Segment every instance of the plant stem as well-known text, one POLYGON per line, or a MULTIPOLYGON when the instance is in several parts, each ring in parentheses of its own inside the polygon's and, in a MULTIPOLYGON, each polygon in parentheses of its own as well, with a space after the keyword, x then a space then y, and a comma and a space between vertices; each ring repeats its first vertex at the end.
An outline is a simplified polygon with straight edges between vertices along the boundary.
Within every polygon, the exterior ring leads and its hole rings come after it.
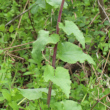
MULTIPOLYGON (((59 14, 57 22, 56 31, 57 34, 59 34, 59 28, 58 23, 61 22, 61 17, 64 3, 65 0, 62 0, 62 2, 60 8, 59 14)), ((50 81, 48 92, 48 96, 47 100, 48 108, 50 105, 51 96, 52 88, 52 84, 54 84, 50 81)), ((57 45, 56 43, 54 49, 53 58, 52 65, 54 68, 55 70, 55 65, 56 57, 57 49, 57 45)))
POLYGON ((16 105, 19 105, 28 98, 24 98, 16 105))

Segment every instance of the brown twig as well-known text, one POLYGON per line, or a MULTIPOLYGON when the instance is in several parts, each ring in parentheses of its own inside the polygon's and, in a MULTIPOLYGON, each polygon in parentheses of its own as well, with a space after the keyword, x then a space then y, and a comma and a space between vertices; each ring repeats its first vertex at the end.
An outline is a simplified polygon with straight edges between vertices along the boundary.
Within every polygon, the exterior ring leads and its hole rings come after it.
POLYGON ((82 66, 82 68, 85 74, 85 76, 87 79, 86 81, 85 79, 86 84, 88 84, 88 75, 87 71, 85 67, 85 63, 81 64, 82 66))
POLYGON ((99 0, 98 0, 98 4, 103 11, 103 12, 107 18, 110 24, 110 20, 105 10, 100 3, 99 0))
POLYGON ((72 5, 73 4, 73 0, 71 0, 72 5))
POLYGON ((5 27, 12 23, 14 21, 22 15, 29 11, 31 8, 28 9, 21 13, 10 21, 5 25, 5 27))
POLYGON ((98 80, 98 76, 92 64, 92 68, 98 80))
POLYGON ((95 17, 94 17, 89 25, 91 25, 99 14, 98 12, 95 17))
MULTIPOLYGON (((10 51, 6 51, 2 52, 5 54, 4 58, 6 55, 10 56, 13 61, 15 61, 14 57, 13 59, 12 56, 20 59, 24 60, 24 58, 11 54, 10 53, 17 51, 28 49, 33 47, 29 47, 27 48, 19 49, 15 50, 8 52, 10 51)), ((11 47, 3 49, 1 50, 7 50, 8 49, 20 47, 34 42, 34 41, 27 43, 19 45, 18 45, 11 47)))
MULTIPOLYGON (((31 14, 29 9, 28 14, 29 18, 33 29, 35 31, 31 34, 33 34, 35 41, 37 38, 37 34, 34 26, 34 22, 32 18, 31 19, 31 14)), ((30 7, 30 2, 29 5, 30 7)))
POLYGON ((38 98, 38 102, 40 109, 41 110, 42 110, 42 109, 40 105, 40 100, 38 98))
POLYGON ((12 60, 12 61, 16 61, 15 60, 8 52, 7 55, 9 55, 12 60))
POLYGON ((101 75, 101 79, 104 73, 105 68, 107 64, 110 53, 110 50, 109 50, 107 58, 103 69, 101 75))
POLYGON ((101 98, 97 100, 97 101, 91 109, 92 110, 93 110, 93 109, 98 103, 99 102, 104 98, 108 96, 109 94, 110 96, 110 93, 107 94, 101 98))
MULTIPOLYGON (((19 30, 20 26, 21 20, 24 13, 28 11, 25 11, 27 5, 29 1, 30 0, 27 0, 27 1, 24 7, 23 12, 20 16, 21 16, 17 27, 19 30)), ((10 53, 8 52, 9 50, 12 46, 15 40, 18 33, 16 30, 15 36, 10 45, 6 51, 6 53, 10 53)), ((10 22, 12 22, 16 19, 18 18, 14 17, 16 18, 10 22)), ((8 24, 10 23, 6 24, 7 27, 8 24)), ((18 17, 18 16, 17 15, 17 17, 18 17)), ((5 56, 4 55, 4 57, 5 57, 5 56)))
POLYGON ((2 49, 3 50, 5 50, 15 48, 23 46, 29 44, 33 43, 34 41, 30 42, 24 44, 18 45, 15 46, 2 49))
POLYGON ((43 50, 42 52, 43 58, 51 65, 52 65, 50 61, 46 59, 45 55, 43 54, 43 50))
MULTIPOLYGON (((100 13, 97 13, 95 17, 94 17, 89 25, 91 25, 94 21, 96 18, 100 13)), ((109 18, 107 17, 104 19, 104 21, 109 18)), ((106 10, 110 9, 109 7, 108 9, 104 9, 106 10)))
MULTIPOLYGON (((11 43, 10 48, 12 46, 15 40, 18 33, 16 30, 15 36, 12 42, 11 43)), ((21 15, 17 28, 19 29, 20 28, 21 20, 23 15, 21 15)), ((27 0, 27 1, 24 7, 23 12, 24 12, 29 1, 30 0, 27 0)))
POLYGON ((9 52, 11 53, 17 51, 24 50, 32 48, 33 47, 29 47, 27 48, 19 49, 11 51, 9 52))
POLYGON ((110 107, 105 104, 104 103, 100 101, 99 103, 103 104, 105 106, 110 110, 110 107))
POLYGON ((18 56, 8 53, 10 55, 19 59, 24 60, 26 59, 23 58, 18 56))

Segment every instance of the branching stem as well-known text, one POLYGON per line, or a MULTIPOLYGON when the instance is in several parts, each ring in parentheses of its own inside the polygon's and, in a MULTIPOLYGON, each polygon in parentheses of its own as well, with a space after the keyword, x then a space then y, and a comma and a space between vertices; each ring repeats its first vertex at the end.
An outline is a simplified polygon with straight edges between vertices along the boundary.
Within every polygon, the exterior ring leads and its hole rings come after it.
POLYGON ((110 93, 107 94, 101 98, 97 100, 97 101, 91 109, 92 110, 93 110, 93 109, 98 103, 99 102, 104 98, 108 96, 109 94, 110 96, 110 93))

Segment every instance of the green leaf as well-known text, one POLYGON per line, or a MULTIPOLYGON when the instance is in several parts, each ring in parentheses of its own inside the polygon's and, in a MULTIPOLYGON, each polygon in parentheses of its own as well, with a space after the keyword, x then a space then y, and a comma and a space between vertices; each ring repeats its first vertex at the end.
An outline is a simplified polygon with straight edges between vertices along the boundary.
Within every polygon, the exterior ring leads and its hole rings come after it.
POLYGON ((85 36, 85 42, 89 44, 90 44, 93 38, 87 36, 86 38, 85 36))
POLYGON ((95 66, 95 63, 92 58, 88 55, 84 53, 83 53, 82 49, 77 46, 76 45, 69 42, 64 42, 66 43, 59 43, 58 46, 58 57, 65 62, 71 63, 72 64, 77 62, 78 61, 82 63, 85 61, 87 61, 91 64, 94 64, 95 66))
POLYGON ((37 0, 36 3, 37 5, 38 3, 39 7, 43 8, 47 7, 46 6, 45 0, 37 0))
POLYGON ((63 104, 64 108, 64 110, 82 110, 81 106, 76 102, 74 101, 69 100, 66 100, 61 102, 63 104))
MULTIPOLYGON (((62 0, 46 0, 46 2, 55 8, 56 8, 60 7, 62 0)), ((67 4, 68 3, 64 2, 64 8, 67 8, 67 4)))
POLYGON ((40 63, 42 60, 42 55, 41 51, 43 51, 45 47, 48 43, 56 44, 59 40, 59 36, 56 34, 54 34, 49 37, 49 32, 47 31, 42 30, 40 31, 39 32, 38 38, 33 44, 32 56, 36 63, 39 64, 40 64, 40 63))
POLYGON ((46 6, 45 0, 37 0, 33 5, 32 4, 30 8, 32 8, 31 11, 32 14, 36 14, 38 12, 39 8, 39 7, 43 8, 47 7, 46 6))
POLYGON ((85 40, 83 34, 76 25, 76 24, 71 21, 66 20, 65 22, 65 26, 61 23, 59 23, 59 28, 63 29, 63 30, 67 35, 74 34, 74 35, 78 41, 82 44, 83 48, 85 48, 85 40))
POLYGON ((5 98, 0 96, 0 102, 4 100, 5 98))
POLYGON ((3 24, 1 25, 0 26, 0 31, 2 31, 2 33, 5 29, 5 25, 3 24))
POLYGON ((33 59, 29 59, 28 62, 36 64, 36 63, 33 59))
POLYGON ((89 6, 90 5, 90 1, 88 0, 84 0, 84 2, 85 6, 89 6))
MULTIPOLYGON (((48 93, 48 89, 46 88, 40 88, 36 89, 19 89, 21 94, 26 98, 30 100, 34 100, 37 99, 42 98, 42 93, 45 92, 43 93, 48 93)), ((52 91, 52 95, 55 95, 55 93, 56 92, 52 91)))
POLYGON ((31 75, 35 73, 32 72, 26 72, 22 75, 31 75))
POLYGON ((10 103, 9 104, 13 109, 14 110, 19 110, 17 103, 14 101, 13 101, 10 103))
POLYGON ((11 36, 11 38, 15 38, 15 34, 11 34, 10 38, 11 36))
POLYGON ((0 49, 0 54, 2 54, 3 50, 0 49))
POLYGON ((65 100, 63 101, 54 103, 54 106, 57 107, 57 110, 82 110, 82 109, 81 105, 74 101, 70 100, 65 100))
POLYGON ((47 65, 44 72, 44 77, 45 81, 49 81, 50 80, 55 84, 61 88, 64 93, 65 93, 67 97, 69 97, 70 89, 71 88, 70 83, 71 85, 70 77, 68 72, 69 71, 61 67, 57 67, 54 71, 54 68, 52 66, 48 65, 47 65))
POLYGON ((31 9, 31 13, 34 14, 36 14, 38 11, 39 7, 40 6, 36 5, 31 9))
POLYGON ((13 26, 11 25, 9 29, 9 32, 13 32, 14 30, 13 26))
POLYGON ((11 96, 10 92, 6 89, 2 89, 2 94, 5 99, 10 102, 11 100, 11 96))

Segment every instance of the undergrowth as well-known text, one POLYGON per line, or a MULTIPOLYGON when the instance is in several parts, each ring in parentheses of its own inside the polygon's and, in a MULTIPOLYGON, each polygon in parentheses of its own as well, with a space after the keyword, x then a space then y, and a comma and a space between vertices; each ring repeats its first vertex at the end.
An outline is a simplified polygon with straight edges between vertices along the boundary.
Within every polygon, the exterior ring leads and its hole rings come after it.
MULTIPOLYGON (((4 0, 6 1, 0 0, 0 38, 0 110, 109 110, 110 108, 110 79, 109 74, 110 70, 109 57, 110 52, 109 49, 109 34, 110 36, 109 27, 109 20, 102 21, 99 12, 98 6, 96 0, 91 1, 89 0, 29 0, 25 1, 26 0, 4 0)), ((109 12, 109 8, 106 4, 106 11, 109 12)), ((107 4, 107 0, 104 0, 104 3, 107 4)))

